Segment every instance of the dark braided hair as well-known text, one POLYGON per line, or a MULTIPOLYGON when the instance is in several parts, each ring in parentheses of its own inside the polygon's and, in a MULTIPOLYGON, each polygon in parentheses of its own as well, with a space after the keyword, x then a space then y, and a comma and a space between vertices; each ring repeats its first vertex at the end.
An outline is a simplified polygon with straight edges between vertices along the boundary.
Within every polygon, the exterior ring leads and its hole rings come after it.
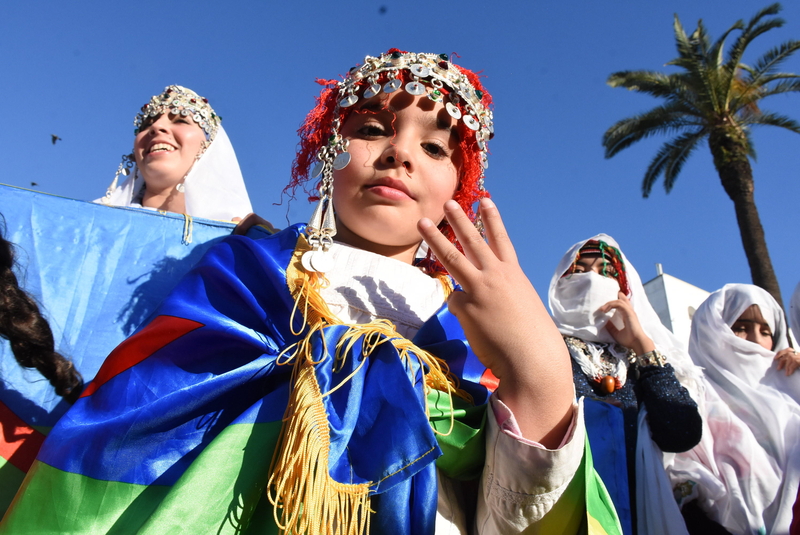
POLYGON ((37 305, 33 298, 19 287, 17 279, 12 269, 15 263, 14 246, 4 238, 2 225, 0 229, 0 337, 9 340, 12 351, 18 363, 25 368, 35 368, 48 380, 58 394, 72 404, 82 392, 83 380, 71 361, 55 351, 53 334, 47 321, 43 318, 37 305))

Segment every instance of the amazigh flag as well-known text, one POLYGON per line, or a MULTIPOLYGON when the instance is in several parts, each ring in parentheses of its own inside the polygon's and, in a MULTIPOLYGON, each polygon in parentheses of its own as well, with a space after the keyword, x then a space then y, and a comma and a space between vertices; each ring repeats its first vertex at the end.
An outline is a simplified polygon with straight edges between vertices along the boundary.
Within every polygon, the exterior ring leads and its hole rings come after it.
MULTIPOLYGON (((181 215, 126 208, 116 208, 0 185, 0 212, 5 218, 5 238, 16 245, 17 263, 16 273, 22 287, 34 296, 53 329, 56 350, 73 361, 87 383, 93 378, 106 356, 144 321, 162 299, 213 243, 232 232, 233 224, 194 218, 188 221, 181 215)), ((18 365, 6 341, 0 339, 0 360, 2 380, 0 384, 0 517, 4 513, 34 459, 45 436, 69 407, 36 370, 24 369, 18 365)))

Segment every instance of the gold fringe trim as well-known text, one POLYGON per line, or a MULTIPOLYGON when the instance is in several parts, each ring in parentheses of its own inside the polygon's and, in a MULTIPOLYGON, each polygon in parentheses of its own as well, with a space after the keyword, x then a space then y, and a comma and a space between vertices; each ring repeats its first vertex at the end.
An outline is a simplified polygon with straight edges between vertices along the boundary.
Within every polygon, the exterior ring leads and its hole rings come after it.
MULTIPOLYGON (((458 388, 457 381, 444 361, 421 349, 398 334, 393 323, 384 319, 377 319, 367 324, 351 325, 337 343, 334 353, 333 372, 341 370, 356 343, 362 340, 361 361, 356 369, 338 384, 325 393, 321 393, 314 369, 315 365, 327 358, 329 350, 325 345, 319 361, 313 359, 312 340, 317 333, 322 344, 326 343, 323 331, 327 326, 344 325, 330 310, 319 291, 329 283, 321 273, 306 273, 300 261, 302 254, 311 248, 301 234, 287 270, 287 283, 295 301, 290 320, 292 333, 303 338, 283 350, 275 362, 279 365, 293 365, 292 387, 271 466, 267 495, 274 508, 274 517, 281 533, 362 535, 369 531, 370 489, 375 483, 351 484, 339 483, 330 477, 328 470, 330 443, 330 431, 323 399, 345 384, 358 373, 374 350, 383 343, 392 343, 409 373, 412 384, 416 379, 412 358, 416 360, 423 376, 425 393, 433 389, 447 393, 450 400, 451 424, 447 433, 434 433, 449 435, 454 427, 452 395, 471 401, 471 396, 458 388)), ((452 281, 446 276, 439 278, 448 297, 453 290, 452 281)))
POLYGON ((369 532, 369 517, 370 509, 369 484, 342 484, 332 479, 328 472, 328 456, 330 445, 329 424, 314 370, 314 363, 298 357, 293 373, 293 385, 275 455, 272 460, 267 495, 274 508, 275 522, 282 533, 318 535, 328 534, 357 535, 369 532))

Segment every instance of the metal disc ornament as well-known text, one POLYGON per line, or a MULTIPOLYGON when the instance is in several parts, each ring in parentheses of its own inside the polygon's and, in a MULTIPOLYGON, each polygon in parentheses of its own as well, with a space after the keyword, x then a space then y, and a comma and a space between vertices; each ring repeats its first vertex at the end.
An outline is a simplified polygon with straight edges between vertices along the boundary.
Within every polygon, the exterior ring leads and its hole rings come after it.
POLYGON ((334 160, 333 165, 334 170, 340 170, 344 168, 349 164, 351 159, 351 155, 347 152, 344 152, 336 156, 334 160))
POLYGON ((477 119, 472 115, 468 114, 463 117, 463 120, 466 126, 472 130, 478 131, 480 125, 477 119))
POLYGON ((384 84, 383 91, 387 93, 392 93, 396 91, 402 87, 402 81, 398 79, 394 79, 384 84))
POLYGON ((405 87, 406 92, 412 95, 417 96, 425 94, 426 90, 424 85, 416 81, 408 83, 405 87))
POLYGON ((428 68, 420 64, 416 64, 409 67, 409 70, 415 75, 421 78, 429 76, 430 72, 428 68))
POLYGON ((306 251, 301 257, 301 264, 307 273, 311 273, 316 271, 311 264, 311 259, 315 251, 306 251))
POLYGON ((347 107, 351 106, 357 102, 358 101, 358 97, 356 95, 352 94, 344 98, 345 99, 340 100, 339 105, 341 107, 347 107))
POLYGON ((325 273, 330 271, 334 266, 333 254, 322 250, 318 250, 316 251, 312 251, 310 262, 315 271, 325 273))
POLYGON ((323 171, 325 166, 324 162, 319 161, 315 164, 310 175, 312 179, 314 179, 318 177, 322 174, 323 171))
POLYGON ((380 84, 375 83, 369 86, 365 91, 363 95, 366 99, 372 98, 380 93, 382 89, 380 84))
POLYGON ((451 102, 446 102, 445 107, 449 115, 455 119, 458 120, 463 116, 459 108, 451 102))

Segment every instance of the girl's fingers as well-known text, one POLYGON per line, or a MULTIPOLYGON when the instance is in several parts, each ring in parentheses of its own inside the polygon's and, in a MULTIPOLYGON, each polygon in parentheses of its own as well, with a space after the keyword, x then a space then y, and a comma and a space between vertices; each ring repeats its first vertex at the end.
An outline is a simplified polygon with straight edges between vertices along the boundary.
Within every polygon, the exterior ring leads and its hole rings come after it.
POLYGON ((486 197, 480 201, 479 211, 481 219, 483 223, 489 246, 496 256, 502 261, 514 262, 517 260, 516 253, 495 203, 486 197))
POLYGON ((454 232, 468 260, 479 269, 483 268, 487 265, 488 255, 494 256, 483 238, 460 206, 455 201, 451 200, 445 203, 444 208, 447 220, 454 232))
POLYGON ((465 290, 469 290, 471 279, 469 276, 470 270, 474 271, 474 267, 470 261, 446 238, 431 220, 427 218, 423 218, 418 223, 418 229, 423 238, 437 258, 447 270, 465 290))

